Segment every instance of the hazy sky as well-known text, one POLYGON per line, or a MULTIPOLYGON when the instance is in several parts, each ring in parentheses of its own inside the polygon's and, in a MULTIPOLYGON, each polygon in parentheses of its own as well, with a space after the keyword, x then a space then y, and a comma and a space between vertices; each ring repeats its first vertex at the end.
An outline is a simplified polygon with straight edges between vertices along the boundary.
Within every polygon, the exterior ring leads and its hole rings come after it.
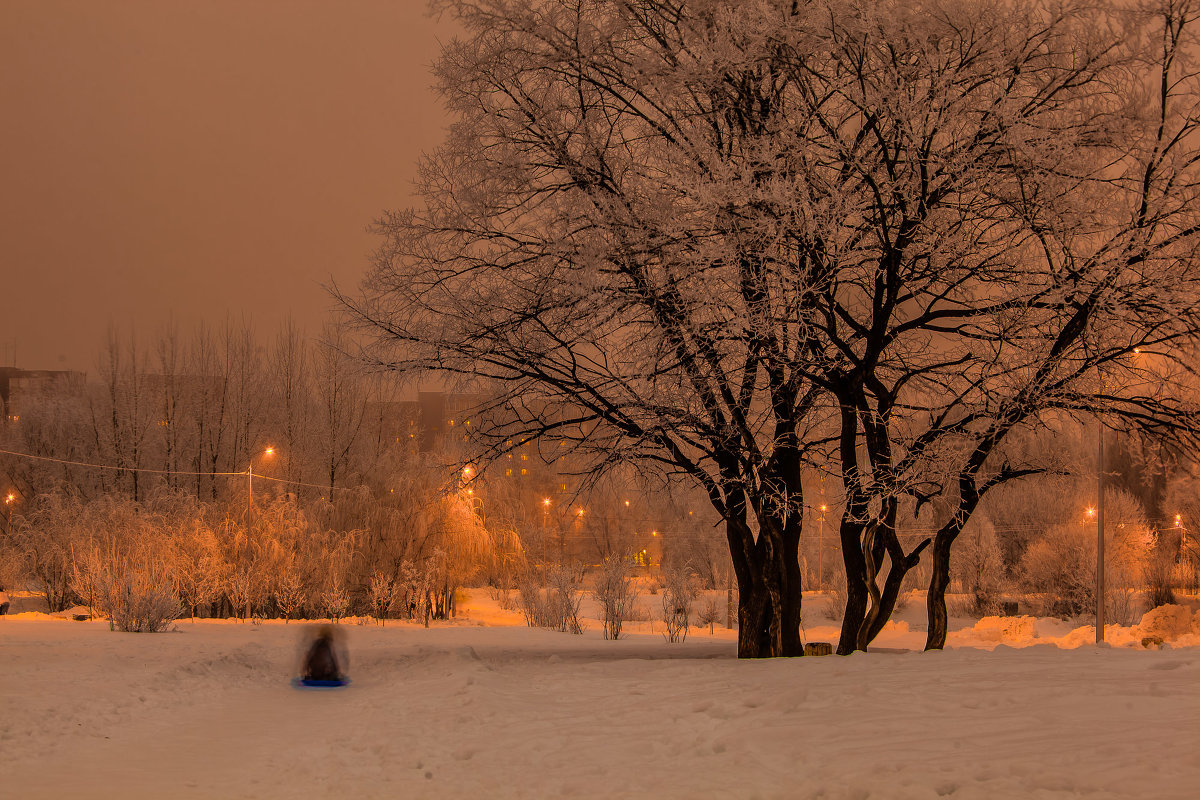
POLYGON ((383 209, 407 206, 417 156, 440 141, 445 118, 430 87, 429 67, 449 29, 426 16, 426 0, 74 0, 3 0, 0 4, 0 363, 9 364, 14 340, 18 367, 95 369, 97 348, 110 321, 147 339, 173 314, 184 331, 202 319, 219 324, 226 313, 251 315, 259 333, 270 334, 287 313, 315 332, 332 303, 319 285, 333 278, 344 286, 357 286, 375 242, 364 229, 383 209))

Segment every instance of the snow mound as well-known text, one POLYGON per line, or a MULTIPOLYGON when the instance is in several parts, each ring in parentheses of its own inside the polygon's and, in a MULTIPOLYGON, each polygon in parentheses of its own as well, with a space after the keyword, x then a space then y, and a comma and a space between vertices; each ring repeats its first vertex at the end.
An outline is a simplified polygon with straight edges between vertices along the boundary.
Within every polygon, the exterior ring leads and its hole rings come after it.
POLYGON ((1037 624, 1037 619, 1029 616, 1009 617, 989 616, 981 619, 973 626, 972 631, 977 639, 984 642, 1004 643, 1010 645, 1028 644, 1038 637, 1037 624))
POLYGON ((1200 611, 1194 615, 1190 609, 1179 605, 1163 605, 1146 612, 1134 630, 1139 637, 1157 637, 1165 641, 1172 641, 1184 635, 1192 633, 1200 634, 1200 611))

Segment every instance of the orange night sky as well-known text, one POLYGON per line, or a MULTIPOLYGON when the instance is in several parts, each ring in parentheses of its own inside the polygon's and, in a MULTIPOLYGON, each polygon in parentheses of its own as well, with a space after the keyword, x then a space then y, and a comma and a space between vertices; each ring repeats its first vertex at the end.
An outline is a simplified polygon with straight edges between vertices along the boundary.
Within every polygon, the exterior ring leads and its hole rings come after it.
POLYGON ((0 5, 0 286, 0 364, 11 364, 14 342, 18 367, 95 370, 97 354, 110 321, 148 341, 172 314, 185 332, 201 320, 219 324, 226 314, 248 315, 265 338, 288 313, 314 333, 331 305, 321 283, 356 286, 375 242, 363 229, 384 209, 406 206, 417 156, 437 145, 444 123, 428 68, 451 29, 427 16, 424 0, 208 0, 192 3, 152 0, 10 0, 0 5))

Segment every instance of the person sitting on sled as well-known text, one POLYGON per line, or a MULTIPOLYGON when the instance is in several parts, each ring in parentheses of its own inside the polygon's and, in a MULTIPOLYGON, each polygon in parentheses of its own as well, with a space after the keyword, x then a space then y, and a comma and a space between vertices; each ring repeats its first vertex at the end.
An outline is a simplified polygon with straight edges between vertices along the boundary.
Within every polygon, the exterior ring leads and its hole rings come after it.
POLYGON ((309 649, 305 659, 302 674, 303 680, 324 681, 341 681, 345 679, 339 667, 339 661, 334 646, 334 635, 330 626, 323 626, 318 632, 309 649))

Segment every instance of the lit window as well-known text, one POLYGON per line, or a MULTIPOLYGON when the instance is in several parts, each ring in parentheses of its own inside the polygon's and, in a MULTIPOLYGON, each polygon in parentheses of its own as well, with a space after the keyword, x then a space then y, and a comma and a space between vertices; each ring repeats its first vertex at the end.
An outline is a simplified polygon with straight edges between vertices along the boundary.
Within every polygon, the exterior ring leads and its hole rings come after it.
POLYGON ((506 477, 511 477, 512 475, 512 469, 506 469, 505 473, 506 477))
POLYGON ((452 419, 448 420, 448 425, 449 427, 453 427, 455 423, 456 422, 452 419))
POLYGON ((507 453, 509 454, 506 454, 508 459, 511 460, 512 460, 513 456, 511 453, 507 453))
POLYGON ((521 469, 521 475, 525 475, 527 474, 527 470, 525 469, 521 469))
POLYGON ((521 454, 520 459, 520 460, 524 461, 528 461, 528 456, 525 454, 521 454))

